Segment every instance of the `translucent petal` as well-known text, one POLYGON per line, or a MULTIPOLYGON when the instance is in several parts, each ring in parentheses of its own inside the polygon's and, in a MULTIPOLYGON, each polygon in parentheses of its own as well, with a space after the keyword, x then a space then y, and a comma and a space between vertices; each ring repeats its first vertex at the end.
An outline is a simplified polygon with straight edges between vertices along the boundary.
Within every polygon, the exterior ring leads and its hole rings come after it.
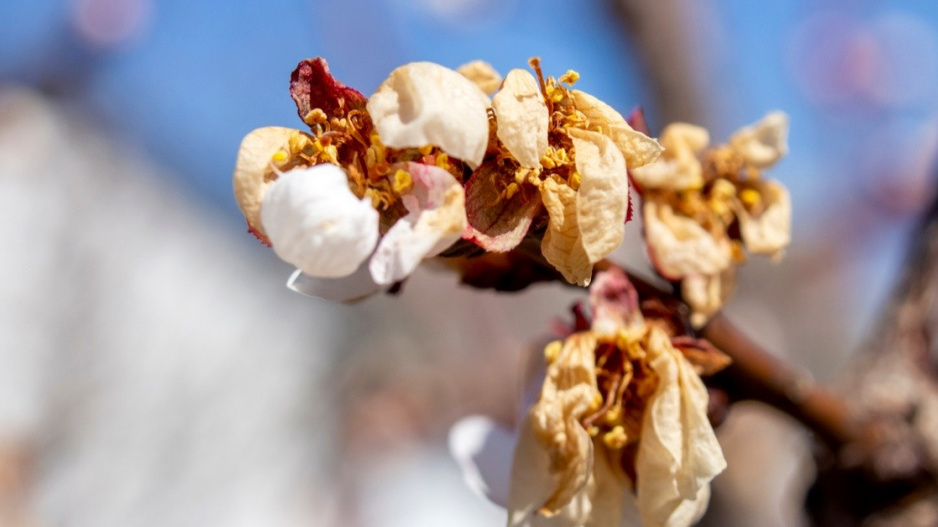
POLYGON ((373 250, 378 237, 378 213, 367 199, 359 199, 349 190, 345 172, 335 165, 324 164, 305 169, 296 169, 282 175, 270 185, 261 208, 261 219, 274 250, 280 258, 292 264, 310 276, 321 277, 342 277, 352 274, 373 250))
POLYGON ((490 100, 473 82, 456 72, 437 64, 426 62, 417 62, 402 66, 393 71, 366 104, 383 144, 393 148, 421 147, 427 145, 437 145, 450 155, 459 158, 474 168, 481 163, 487 146, 489 135, 487 110, 490 100))
POLYGON ((244 137, 240 146, 233 177, 233 183, 235 198, 248 223, 252 227, 262 236, 266 236, 260 217, 260 208, 270 182, 265 181, 265 174, 275 153, 288 143, 289 139, 297 131, 292 129, 280 127, 266 127, 254 130, 244 137))
POLYGON ((513 431, 485 416, 471 416, 460 420, 451 428, 448 443, 450 452, 456 460, 463 472, 464 479, 472 490, 503 507, 507 506, 509 493, 512 458, 518 439, 513 431))
POLYGON ((548 145, 548 127, 549 117, 548 108, 539 87, 538 82, 530 72, 520 69, 514 69, 508 73, 501 90, 493 97, 492 106, 496 113, 497 125, 496 134, 511 154, 523 167, 534 168, 540 167, 540 159, 546 153, 548 145))

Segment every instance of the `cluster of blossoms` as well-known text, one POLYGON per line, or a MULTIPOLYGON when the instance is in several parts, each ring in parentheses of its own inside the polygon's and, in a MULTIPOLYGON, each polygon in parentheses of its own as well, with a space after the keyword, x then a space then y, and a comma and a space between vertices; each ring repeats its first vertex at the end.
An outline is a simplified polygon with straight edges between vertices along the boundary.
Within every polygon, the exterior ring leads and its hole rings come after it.
POLYGON ((290 90, 309 132, 276 127, 260 128, 247 136, 241 146, 234 176, 235 195, 252 232, 303 273, 306 293, 321 294, 335 288, 335 279, 348 288, 343 296, 362 296, 404 280, 425 258, 436 256, 461 240, 489 253, 507 253, 529 238, 539 240, 543 257, 571 283, 588 285, 594 265, 619 246, 630 207, 626 172, 654 161, 662 151, 658 142, 632 129, 620 114, 591 95, 570 88, 579 76, 571 71, 557 79, 543 77, 538 61, 531 60, 536 76, 527 70, 513 69, 503 81, 485 62, 469 63, 458 72, 429 62, 411 63, 395 70, 369 99, 334 79, 322 58, 302 61, 292 75, 290 90), (486 94, 501 86, 491 99, 486 94))
POLYGON ((667 279, 680 282, 683 297, 693 310, 692 320, 696 326, 702 326, 710 316, 719 310, 732 292, 736 265, 745 261, 747 253, 768 255, 779 260, 790 240, 791 206, 787 190, 780 183, 762 178, 762 171, 778 162, 787 152, 788 119, 786 115, 775 111, 758 122, 734 132, 727 144, 708 148, 709 134, 704 128, 684 123, 674 123, 664 129, 659 139, 665 150, 659 162, 629 171, 632 179, 641 195, 646 243, 650 257, 658 273, 667 279))
POLYGON ((779 257, 789 242, 791 210, 787 190, 760 174, 786 154, 787 117, 776 112, 732 135, 728 144, 710 148, 707 130, 688 124, 670 124, 657 140, 650 138, 639 113, 629 121, 597 98, 573 88, 579 77, 574 71, 546 79, 536 58, 530 61, 531 70, 512 69, 503 80, 487 63, 473 62, 455 70, 422 61, 395 69, 370 98, 334 79, 322 58, 301 61, 291 78, 290 91, 308 131, 268 126, 251 132, 241 144, 234 176, 235 195, 252 233, 297 269, 290 286, 307 294, 340 300, 358 299, 403 282, 427 257, 443 256, 472 285, 516 290, 543 277, 543 269, 573 285, 590 286, 590 319, 581 313, 573 329, 545 349, 547 368, 540 394, 520 426, 507 503, 510 526, 579 526, 632 525, 684 527, 696 521, 708 506, 710 482, 726 465, 707 415, 708 393, 701 379, 729 365, 728 357, 694 334, 730 295, 736 266, 750 253, 779 257), (691 310, 690 323, 658 299, 640 299, 624 273, 611 265, 594 275, 594 270, 622 241, 625 222, 631 217, 630 180, 640 193, 647 249, 658 274, 678 284, 691 310))

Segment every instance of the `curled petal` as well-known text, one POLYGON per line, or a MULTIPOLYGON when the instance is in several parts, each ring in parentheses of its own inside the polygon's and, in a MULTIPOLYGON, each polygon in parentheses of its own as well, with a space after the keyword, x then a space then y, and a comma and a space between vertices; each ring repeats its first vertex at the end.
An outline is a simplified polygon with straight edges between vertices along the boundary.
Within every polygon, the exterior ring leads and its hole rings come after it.
POLYGON ((481 91, 487 94, 491 94, 497 90, 501 84, 502 79, 498 72, 487 62, 479 60, 475 60, 460 66, 456 71, 471 81, 479 87, 481 91))
POLYGON ((500 91, 493 97, 492 106, 496 113, 497 123, 497 136, 516 160, 524 167, 531 168, 540 167, 540 159, 546 153, 548 146, 548 130, 549 112, 537 81, 530 72, 520 69, 515 69, 509 72, 500 91))
POLYGON ((665 154, 655 163, 632 170, 631 174, 637 186, 643 189, 664 189, 679 190, 698 189, 703 186, 703 168, 696 155, 709 144, 709 132, 704 128, 684 123, 675 123, 666 127, 659 138, 660 143, 665 149, 665 154))
POLYGON ((450 155, 459 158, 474 168, 481 163, 487 146, 489 134, 487 110, 489 103, 488 97, 471 81, 454 71, 434 63, 416 62, 399 67, 393 71, 367 103, 367 109, 384 144, 393 148, 404 148, 436 145, 450 155))
POLYGON ((788 153, 787 139, 789 124, 788 116, 784 113, 776 111, 768 114, 760 121, 737 131, 730 137, 729 144, 750 164, 758 168, 765 168, 774 164, 788 153))
POLYGON ((740 232, 747 250, 755 254, 765 254, 775 257, 779 257, 790 242, 791 234, 791 204, 788 190, 782 185, 773 181, 758 181, 757 186, 764 211, 755 217, 748 213, 745 207, 740 206, 737 213, 739 218, 740 232))
POLYGON ((509 526, 531 526, 535 515, 553 516, 570 503, 586 486, 592 473, 593 449, 592 439, 579 421, 589 411, 594 398, 598 396, 595 368, 595 337, 588 333, 578 333, 568 338, 556 359, 549 365, 538 402, 532 407, 524 424, 516 451, 509 500, 509 526))
POLYGON ((339 278, 325 278, 309 276, 298 269, 291 275, 287 283, 287 287, 294 291, 305 295, 343 303, 352 304, 376 294, 382 290, 381 286, 375 283, 371 277, 367 265, 363 263, 354 273, 348 276, 339 278))
POLYGON ((314 109, 321 109, 329 119, 345 117, 349 111, 363 108, 367 102, 364 95, 336 80, 330 73, 327 62, 321 57, 301 61, 291 75, 290 92, 297 106, 299 116, 306 122, 309 115, 314 109))
POLYGON ((552 179, 548 179, 540 186, 541 198, 549 217, 548 228, 542 240, 541 250, 546 260, 558 270, 568 282, 584 286, 590 283, 592 271, 592 264, 582 245, 577 215, 577 192, 567 185, 559 184, 552 179))
POLYGON ((577 109, 584 113, 589 120, 590 129, 600 129, 602 133, 609 136, 623 155, 629 169, 640 167, 654 162, 663 151, 662 145, 657 141, 638 131, 634 130, 618 112, 610 106, 591 95, 578 90, 570 90, 570 94, 577 109))
POLYGON ((243 139, 239 149, 233 177, 233 183, 235 198, 251 229, 264 241, 269 241, 260 219, 261 204, 272 180, 268 180, 266 176, 273 155, 286 145, 296 130, 280 127, 266 127, 254 130, 243 139))
POLYGON ((379 216, 368 199, 358 199, 349 189, 345 172, 336 165, 325 164, 303 169, 295 169, 282 175, 270 185, 261 207, 261 221, 277 255, 310 276, 333 278, 351 275, 371 253, 377 240, 379 216))
POLYGON ((370 269, 373 278, 378 284, 389 285, 403 279, 413 272, 423 259, 435 256, 459 240, 467 225, 465 209, 465 194, 462 186, 450 173, 440 167, 407 162, 404 169, 409 172, 414 185, 410 193, 401 197, 409 213, 400 219, 390 228, 380 242, 371 260, 370 269))
POLYGON ((710 275, 719 273, 731 265, 731 249, 728 241, 717 239, 691 218, 675 214, 670 205, 647 199, 644 204, 644 219, 645 237, 650 256, 659 274, 670 280, 678 280, 691 275, 710 275))
POLYGON ((652 327, 647 349, 650 366, 659 377, 658 387, 644 416, 641 438, 636 459, 637 499, 645 527, 687 527, 697 520, 706 508, 709 497, 709 482, 727 467, 722 451, 707 417, 708 395, 705 387, 687 360, 671 346, 668 336, 660 328, 652 327))
POLYGON ((515 248, 524 238, 540 205, 537 193, 530 185, 522 184, 510 197, 505 191, 508 185, 514 182, 513 174, 502 172, 500 165, 493 160, 484 163, 474 171, 466 186, 466 213, 469 225, 463 236, 490 252, 506 252, 515 248))

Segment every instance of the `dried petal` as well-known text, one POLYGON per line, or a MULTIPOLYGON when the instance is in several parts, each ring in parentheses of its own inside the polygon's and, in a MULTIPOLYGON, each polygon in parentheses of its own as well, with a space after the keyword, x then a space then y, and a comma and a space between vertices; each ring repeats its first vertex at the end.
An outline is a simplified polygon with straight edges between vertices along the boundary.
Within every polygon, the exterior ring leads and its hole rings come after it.
POLYGON ((336 165, 324 164, 304 169, 295 169, 282 175, 270 185, 261 207, 261 220, 277 255, 309 275, 319 277, 341 277, 351 275, 371 253, 378 238, 378 214, 368 199, 358 199, 349 189, 345 172, 336 165))
POLYGON ((364 95, 336 80, 331 74, 325 59, 318 57, 301 61, 291 75, 290 92, 297 106, 299 117, 305 121, 308 115, 315 109, 321 109, 329 119, 345 117, 349 111, 364 108, 367 101, 364 95))
POLYGON ((720 273, 709 275, 692 275, 684 278, 681 284, 683 298, 692 309, 691 322, 695 328, 702 327, 712 315, 719 311, 732 294, 735 280, 735 267, 731 266, 720 273))
POLYGON ((710 376, 715 374, 727 367, 732 363, 732 359, 707 340, 684 335, 672 337, 671 342, 672 346, 679 350, 690 363, 694 366, 694 370, 701 376, 710 376))
POLYGON ((663 151, 662 146, 655 140, 633 129, 619 113, 610 106, 590 94, 577 90, 570 90, 570 94, 577 109, 584 113, 589 120, 590 129, 599 129, 604 134, 610 137, 623 155, 629 169, 640 167, 654 162, 663 151))
POLYGON ((621 269, 613 267, 598 274, 590 288, 590 305, 593 315, 592 330, 601 335, 615 335, 620 329, 642 325, 643 320, 639 305, 638 294, 626 275, 621 269))
POLYGON ((709 499, 709 482, 726 468, 726 463, 719 444, 707 417, 708 395, 705 387, 687 360, 671 346, 668 336, 660 328, 652 327, 648 342, 648 357, 650 365, 659 378, 658 387, 645 414, 636 461, 637 499, 645 527, 688 527, 702 515, 709 499))
POLYGON ((548 179, 540 187, 542 201, 549 215, 548 228, 542 240, 541 249, 545 259, 559 271, 568 282, 587 287, 591 279, 592 264, 583 247, 577 215, 577 192, 568 186, 556 183, 553 179, 548 179))
POLYGON ((415 163, 406 163, 403 167, 410 175, 414 185, 410 193, 401 197, 409 214, 396 222, 385 234, 371 260, 370 269, 372 276, 379 285, 390 285, 410 275, 423 259, 437 255, 458 240, 466 228, 465 197, 462 185, 447 171, 439 167, 415 163))
POLYGON ((646 241, 650 256, 659 274, 670 280, 678 280, 691 275, 708 275, 717 274, 731 265, 731 250, 728 240, 718 240, 691 218, 675 214, 670 205, 646 199, 644 206, 644 224, 646 241))
POLYGON ((568 338, 556 359, 549 365, 538 402, 532 407, 522 428, 513 466, 511 492, 509 498, 509 526, 533 525, 535 514, 549 516, 556 514, 584 489, 592 472, 593 454, 592 439, 579 421, 590 409, 591 403, 598 394, 594 365, 596 340, 590 333, 578 333, 568 338))
POLYGON ((498 72, 487 62, 479 60, 475 60, 460 66, 456 71, 477 85, 481 91, 487 94, 491 94, 497 90, 501 84, 502 79, 498 72))
POLYGON ((548 133, 549 113, 537 80, 529 71, 514 68, 507 76, 501 89, 493 98, 492 106, 496 113, 497 123, 497 136, 516 160, 524 167, 531 168, 540 167, 540 159, 546 153, 548 146, 548 133))
POLYGON ((273 155, 286 145, 296 130, 280 127, 266 127, 253 130, 243 139, 239 149, 233 177, 233 183, 235 198, 250 227, 262 241, 269 241, 260 220, 260 208, 271 182, 264 179, 273 155))
POLYGON ((514 248, 523 240, 540 205, 540 200, 532 187, 528 185, 517 186, 512 173, 504 174, 499 164, 493 160, 482 164, 472 175, 466 187, 466 212, 469 226, 462 237, 472 241, 489 252, 506 252, 514 248), (511 183, 515 185, 515 191, 509 196, 506 190, 511 183))
POLYGON ((757 168, 765 168, 774 164, 788 153, 787 141, 789 122, 786 113, 776 111, 768 114, 760 121, 737 131, 730 137, 729 145, 749 163, 757 168))
POLYGON ((737 212, 741 235, 747 250, 755 254, 765 254, 775 257, 779 257, 790 242, 791 234, 791 205, 788 190, 782 185, 773 181, 760 181, 756 184, 764 209, 758 216, 751 216, 744 207, 740 206, 737 212))
POLYGON ((464 161, 472 168, 479 166, 485 153, 489 136, 487 109, 489 105, 488 97, 471 81, 454 71, 434 63, 418 62, 405 65, 394 70, 368 102, 367 109, 384 144, 393 148, 406 148, 433 145, 440 147, 447 153, 464 161))
POLYGON ((704 183, 702 166, 696 155, 709 144, 709 132, 704 128, 684 123, 675 123, 666 127, 659 138, 660 143, 665 149, 664 155, 655 163, 632 170, 631 174, 636 185, 642 189, 663 189, 682 190, 702 188, 704 183))

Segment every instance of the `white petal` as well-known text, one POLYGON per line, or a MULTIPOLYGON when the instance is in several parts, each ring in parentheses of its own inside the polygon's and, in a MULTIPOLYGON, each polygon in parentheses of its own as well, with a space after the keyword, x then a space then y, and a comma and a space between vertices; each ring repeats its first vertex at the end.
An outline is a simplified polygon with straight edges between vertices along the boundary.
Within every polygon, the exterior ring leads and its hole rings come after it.
POLYGON ((363 263, 353 274, 340 278, 323 278, 309 276, 298 269, 288 278, 287 287, 292 290, 305 295, 338 302, 353 303, 380 292, 382 288, 372 280, 367 264, 363 263))
POLYGON ((305 169, 293 170, 282 175, 269 187, 261 207, 261 220, 276 254, 310 276, 335 278, 352 274, 373 250, 378 237, 378 214, 368 199, 358 199, 349 189, 345 172, 335 165, 325 164, 305 169))
POLYGON ((549 117, 548 108, 541 92, 537 81, 530 72, 520 69, 514 69, 508 73, 501 90, 493 97, 492 106, 496 113, 497 123, 497 136, 516 160, 524 167, 533 168, 540 167, 540 160, 548 149, 548 127, 549 117))
POLYGON ((728 241, 716 239, 691 218, 675 214, 670 205, 647 199, 643 204, 645 236, 651 259, 659 273, 670 280, 678 280, 687 276, 702 274, 710 275, 719 273, 731 265, 731 250, 728 241))
POLYGON ((262 236, 266 234, 261 224, 260 209, 270 183, 265 178, 272 156, 285 146, 293 135, 300 132, 292 129, 280 127, 267 127, 254 130, 243 138, 239 150, 233 177, 233 183, 235 198, 249 225, 257 230, 262 236))
POLYGON ((779 183, 772 181, 762 181, 757 185, 765 208, 759 216, 751 216, 743 207, 739 207, 738 214, 741 235, 747 250, 755 254, 765 254, 775 257, 780 255, 789 244, 791 236, 791 204, 788 190, 779 183))
POLYGON ((480 495, 503 507, 507 507, 510 484, 512 459, 518 439, 515 432, 485 416, 470 416, 459 421, 451 428, 448 442, 450 451, 462 470, 464 478, 469 487, 480 495))
POLYGON ((414 185, 411 193, 402 197, 403 202, 409 212, 407 216, 398 220, 388 231, 380 242, 371 260, 370 271, 376 283, 383 285, 389 285, 401 280, 413 272, 423 259, 435 256, 457 241, 461 236, 467 225, 465 210, 465 193, 461 184, 448 172, 442 168, 414 163, 406 163, 414 185))
POLYGON ((475 84, 486 94, 490 94, 496 91, 500 86, 502 79, 498 72, 487 62, 479 60, 475 60, 468 63, 464 64, 457 68, 457 72, 464 76, 475 84))
POLYGON ((681 283, 682 297, 692 309, 691 324, 696 328, 703 327, 712 315, 719 311, 732 294, 735 284, 735 266, 731 266, 720 273, 712 275, 692 275, 684 278, 681 283))
POLYGON ((427 145, 437 145, 450 155, 459 158, 474 168, 481 164, 487 146, 489 134, 487 110, 489 103, 488 97, 471 81, 457 72, 436 64, 427 62, 417 62, 402 66, 393 71, 367 103, 367 109, 384 144, 393 148, 421 147, 427 145))
POLYGON ((768 114, 760 121, 737 131, 730 137, 729 144, 749 163, 758 168, 765 168, 775 163, 788 152, 787 140, 789 123, 788 117, 785 113, 776 111, 768 114))
POLYGON ((697 158, 697 154, 709 144, 709 134, 705 128, 684 123, 675 123, 666 127, 658 140, 665 150, 657 162, 631 170, 631 174, 637 186, 643 189, 648 188, 677 190, 698 189, 704 186, 702 164, 697 158))
POLYGON ((574 101, 575 107, 587 116, 591 130, 597 129, 612 139, 624 157, 629 169, 648 165, 656 160, 662 152, 663 148, 655 139, 633 129, 621 115, 609 105, 589 94, 578 90, 570 90, 570 94, 574 101))
POLYGON ((704 490, 715 476, 725 469, 726 463, 721 449, 706 415, 708 400, 706 388, 685 358, 671 346, 669 337, 659 328, 653 327, 649 337, 648 350, 650 365, 659 377, 659 384, 644 417, 641 439, 636 459, 637 499, 645 527, 687 527, 701 514, 709 497, 709 490, 704 490))

